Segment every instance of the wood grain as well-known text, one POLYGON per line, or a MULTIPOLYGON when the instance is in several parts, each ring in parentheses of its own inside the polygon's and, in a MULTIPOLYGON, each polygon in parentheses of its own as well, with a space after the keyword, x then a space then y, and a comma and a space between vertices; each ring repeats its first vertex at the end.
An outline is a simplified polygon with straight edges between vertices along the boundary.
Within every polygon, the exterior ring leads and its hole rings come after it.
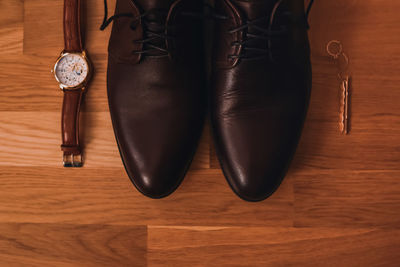
POLYGON ((2 16, 0 16, 0 37, 0 56, 8 55, 13 54, 22 54, 23 46, 23 36, 24 32, 23 23, 23 12, 24 6, 22 0, 17 0, 15 1, 0 1, 0 7, 2 16))
POLYGON ((124 172, 123 168, 110 168, 86 167, 81 170, 48 167, 45 173, 41 167, 0 167, 0 179, 2 183, 0 190, 0 222, 28 222, 43 223, 47 222, 58 223, 133 225, 237 225, 278 225, 293 226, 293 194, 292 179, 286 179, 281 188, 269 201, 258 203, 247 203, 241 200, 233 194, 219 170, 191 170, 180 187, 174 194, 162 200, 155 200, 146 198, 136 191, 124 172))
MULTIPOLYGON (((0 159, 1 157, 0 166, 51 166, 55 167, 60 166, 60 161, 62 154, 60 147, 61 134, 60 133, 61 118, 60 111, 56 112, 0 112, 0 159)), ((122 168, 122 164, 114 136, 109 113, 103 112, 83 112, 82 117, 82 141, 84 145, 85 159, 85 167, 111 167, 116 166, 122 168)), ((209 155, 207 141, 209 135, 205 134, 199 146, 196 156, 196 161, 193 163, 192 168, 208 168, 209 164, 209 155)), ((62 100, 58 100, 60 105, 62 100)))
MULTIPOLYGON (((63 46, 62 25, 63 0, 0 0, 0 265, 11 266, 399 266, 400 236, 400 107, 400 54, 399 1, 352 0, 316 1, 310 17, 310 34, 313 68, 313 88, 309 112, 299 147, 287 177, 277 192, 269 199, 260 203, 248 203, 241 200, 231 191, 221 172, 211 139, 211 131, 207 121, 199 148, 187 177, 173 195, 161 200, 148 199, 137 192, 125 173, 115 142, 108 111, 106 87, 107 45, 111 27, 99 32, 104 13, 102 1, 87 0, 86 46, 96 70, 83 107, 82 124, 86 166, 80 170, 61 168, 60 133, 60 112, 62 95, 50 71, 63 46), (325 44, 332 39, 340 40, 350 58, 350 70, 352 74, 351 131, 349 136, 340 135, 338 129, 338 83, 334 62, 326 55, 325 44)), ((116 0, 109 0, 109 16, 113 11, 116 0)))
POLYGON ((147 236, 147 228, 144 226, 117 226, 101 225, 37 224, 27 223, 25 224, 0 224, 0 260, 3 266, 83 266, 144 266, 146 262, 147 236))
POLYGON ((368 226, 400 228, 400 171, 354 171, 350 172, 340 171, 325 171, 317 173, 309 173, 305 172, 296 176, 294 188, 295 192, 295 226, 319 226, 352 227, 368 226))
POLYGON ((241 228, 210 228, 193 227, 189 228, 177 227, 148 227, 148 245, 149 249, 148 258, 149 265, 154 266, 282 266, 397 266, 400 261, 400 255, 398 251, 400 244, 400 230, 388 230, 366 229, 348 230, 324 228, 281 228, 277 227, 267 228, 253 228, 249 227, 241 228), (169 259, 168 263, 164 259, 169 259))

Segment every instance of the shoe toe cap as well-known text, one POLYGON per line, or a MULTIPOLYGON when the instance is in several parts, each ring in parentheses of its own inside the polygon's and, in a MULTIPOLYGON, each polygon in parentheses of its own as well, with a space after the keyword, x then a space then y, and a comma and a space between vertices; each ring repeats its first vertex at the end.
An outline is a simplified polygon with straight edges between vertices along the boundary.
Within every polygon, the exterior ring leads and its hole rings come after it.
MULTIPOLYGON (((235 193, 245 200, 252 201, 260 201, 265 199, 274 193, 281 183, 287 171, 297 146, 301 130, 300 123, 286 126, 279 128, 275 123, 274 127, 266 127, 260 123, 245 119, 235 119, 235 121, 228 120, 217 131, 216 145, 217 149, 224 173, 230 185, 235 193)), ((266 121, 262 116, 260 121, 266 121)))
POLYGON ((184 170, 178 169, 173 170, 167 166, 159 166, 161 167, 151 169, 147 169, 139 172, 135 172, 128 167, 127 170, 129 176, 132 182, 139 191, 144 195, 148 197, 156 199, 166 197, 176 190, 182 180, 184 176, 184 170))
POLYGON ((152 198, 160 198, 165 197, 172 193, 179 185, 183 179, 192 159, 196 146, 196 140, 182 138, 180 142, 170 135, 157 133, 148 131, 144 131, 145 135, 141 135, 137 132, 129 131, 117 134, 120 152, 126 170, 130 179, 137 189, 143 194, 152 198))
POLYGON ((262 201, 272 195, 277 189, 281 183, 285 175, 285 169, 283 168, 280 170, 265 170, 262 172, 255 173, 243 172, 239 171, 240 168, 236 168, 232 171, 227 173, 225 169, 225 174, 229 183, 233 190, 238 196, 244 200, 252 202, 262 201))

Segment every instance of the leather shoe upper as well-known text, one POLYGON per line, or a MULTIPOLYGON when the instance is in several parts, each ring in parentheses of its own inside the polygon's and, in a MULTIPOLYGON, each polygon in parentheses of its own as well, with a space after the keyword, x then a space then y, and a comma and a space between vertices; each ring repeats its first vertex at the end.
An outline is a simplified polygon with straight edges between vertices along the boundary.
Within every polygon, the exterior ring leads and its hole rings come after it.
POLYGON ((199 1, 181 0, 117 0, 114 22, 109 44, 108 75, 108 92, 109 106, 115 134, 123 162, 130 178, 139 191, 152 198, 159 198, 167 196, 175 190, 183 178, 195 151, 202 130, 205 104, 202 28, 202 22, 192 15, 202 11, 202 5, 199 1))
POLYGON ((311 85, 311 72, 309 44, 307 34, 307 23, 303 0, 215 0, 216 12, 220 14, 215 26, 215 32, 211 97, 211 112, 216 150, 225 175, 234 192, 244 199, 250 201, 260 201, 271 195, 277 188, 284 177, 299 140, 309 101, 311 85))

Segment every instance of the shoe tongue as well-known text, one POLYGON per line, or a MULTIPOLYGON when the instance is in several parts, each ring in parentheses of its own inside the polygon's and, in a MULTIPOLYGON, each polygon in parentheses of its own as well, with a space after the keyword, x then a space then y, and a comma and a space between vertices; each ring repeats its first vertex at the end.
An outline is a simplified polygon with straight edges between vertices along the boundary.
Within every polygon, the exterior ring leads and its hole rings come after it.
POLYGON ((231 1, 247 19, 252 20, 262 17, 267 16, 269 16, 272 11, 273 8, 277 1, 278 0, 231 0, 231 1))
MULTIPOLYGON (((234 5, 239 8, 242 13, 249 19, 251 20, 259 18, 261 16, 270 16, 271 13, 274 7, 280 0, 230 0, 234 5)), ((304 0, 291 0, 289 1, 283 0, 280 6, 284 6, 290 10, 294 17, 300 17, 304 16, 304 11, 305 7, 304 4, 304 0)))
POLYGON ((151 9, 164 9, 168 11, 173 3, 178 0, 133 0, 134 2, 138 4, 143 11, 147 11, 151 9))

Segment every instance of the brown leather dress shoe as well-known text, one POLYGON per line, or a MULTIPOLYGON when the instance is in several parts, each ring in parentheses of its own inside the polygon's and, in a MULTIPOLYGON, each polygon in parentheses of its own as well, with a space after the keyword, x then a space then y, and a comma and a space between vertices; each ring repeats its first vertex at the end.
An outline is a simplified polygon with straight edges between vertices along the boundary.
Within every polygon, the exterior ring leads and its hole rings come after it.
POLYGON ((277 189, 284 177, 294 153, 300 137, 310 97, 311 81, 311 70, 309 44, 307 33, 307 17, 309 9, 305 13, 303 0, 215 0, 215 7, 219 18, 216 23, 215 36, 214 67, 212 77, 211 108, 215 145, 221 165, 228 182, 236 194, 245 200, 252 201, 259 201, 268 197, 277 189))
POLYGON ((114 131, 122 159, 129 177, 138 190, 145 195, 152 198, 159 198, 167 196, 175 190, 183 179, 193 157, 202 129, 205 112, 204 58, 203 54, 202 21, 195 15, 202 11, 203 2, 190 0, 117 0, 115 15, 108 19, 106 14, 101 30, 114 21, 109 44, 108 73, 108 93, 109 105, 114 131))

